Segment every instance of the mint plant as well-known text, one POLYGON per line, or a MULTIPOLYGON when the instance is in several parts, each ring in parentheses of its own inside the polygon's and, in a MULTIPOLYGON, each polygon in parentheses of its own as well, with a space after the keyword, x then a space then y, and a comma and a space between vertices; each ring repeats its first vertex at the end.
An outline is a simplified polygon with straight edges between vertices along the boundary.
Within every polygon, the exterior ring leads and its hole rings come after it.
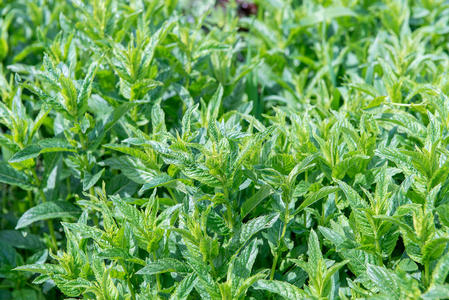
POLYGON ((449 5, 446 1, 311 1, 82 0, 0 0, 0 242, 0 299, 408 299, 446 299, 449 294, 449 220, 448 83, 449 5))

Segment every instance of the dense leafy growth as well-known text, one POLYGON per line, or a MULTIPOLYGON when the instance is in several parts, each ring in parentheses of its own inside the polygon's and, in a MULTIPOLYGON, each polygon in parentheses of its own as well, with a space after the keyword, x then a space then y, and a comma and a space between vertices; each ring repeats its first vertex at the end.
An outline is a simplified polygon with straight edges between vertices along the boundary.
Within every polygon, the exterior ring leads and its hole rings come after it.
POLYGON ((0 299, 216 299, 437 299, 449 296, 449 75, 449 1, 439 0, 258 0, 251 3, 242 1, 146 0, 4 0, 0 2, 0 195, 1 199, 0 238, 0 299))

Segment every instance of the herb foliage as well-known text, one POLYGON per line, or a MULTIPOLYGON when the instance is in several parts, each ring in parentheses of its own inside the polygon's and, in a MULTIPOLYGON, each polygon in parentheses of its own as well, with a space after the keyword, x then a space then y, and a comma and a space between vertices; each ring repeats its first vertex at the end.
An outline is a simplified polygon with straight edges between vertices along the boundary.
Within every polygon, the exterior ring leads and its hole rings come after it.
POLYGON ((386 1, 318 0, 235 1, 153 0, 4 0, 0 2, 0 192, 2 209, 0 223, 0 299, 9 299, 313 299, 443 299, 449 296, 449 147, 449 76, 449 2, 441 0, 386 1))

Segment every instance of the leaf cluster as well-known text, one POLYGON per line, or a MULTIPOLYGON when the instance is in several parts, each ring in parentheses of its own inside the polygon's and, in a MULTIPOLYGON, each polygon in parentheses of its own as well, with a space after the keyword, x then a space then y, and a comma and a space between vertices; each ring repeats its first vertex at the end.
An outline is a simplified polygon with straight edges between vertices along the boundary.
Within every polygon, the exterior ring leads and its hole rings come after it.
POLYGON ((315 299, 446 299, 449 294, 449 97, 449 3, 441 0, 414 1, 288 0, 265 1, 111 0, 0 0, 0 243, 0 299, 315 299))

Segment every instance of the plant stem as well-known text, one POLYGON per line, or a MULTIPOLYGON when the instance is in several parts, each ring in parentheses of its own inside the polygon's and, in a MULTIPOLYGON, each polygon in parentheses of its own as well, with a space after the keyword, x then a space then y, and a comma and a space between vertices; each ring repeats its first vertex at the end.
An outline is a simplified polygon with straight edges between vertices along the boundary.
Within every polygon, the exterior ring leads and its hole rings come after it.
POLYGON ((123 261, 121 261, 121 263, 127 274, 127 279, 126 277, 127 283, 127 285, 131 295, 131 299, 133 300, 137 300, 136 299, 134 288, 132 284, 130 279, 131 279, 129 272, 128 274, 128 269, 125 262, 123 261))
POLYGON ((48 225, 51 238, 52 247, 56 252, 58 247, 57 245, 57 241, 56 238, 53 224, 52 220, 47 220, 48 225))
POLYGON ((121 266, 122 266, 126 273, 126 277, 127 285, 131 295, 131 299, 134 300, 136 299, 135 294, 134 288, 131 282, 130 278, 131 278, 129 273, 128 268, 125 261, 122 259, 121 259, 118 261, 121 266))
MULTIPOLYGON (((278 247, 280 246, 281 242, 285 235, 288 222, 289 222, 289 210, 288 205, 287 203, 285 219, 282 230, 280 239, 279 239, 278 243, 278 247)), ((273 280, 275 271, 277 264, 279 256, 278 250, 277 250, 275 255, 271 269, 270 278, 270 280, 273 280)))
POLYGON ((27 196, 29 204, 29 206, 31 209, 34 205, 34 203, 31 191, 29 189, 27 192, 27 196))
POLYGON ((67 177, 66 181, 67 191, 67 198, 68 200, 71 195, 71 186, 70 177, 67 177))
POLYGON ((0 184, 0 186, 2 189, 1 195, 2 201, 2 208, 1 213, 2 213, 6 211, 8 195, 7 197, 8 192, 9 194, 9 190, 8 186, 4 185, 5 184, 0 184))
POLYGON ((139 111, 138 112, 138 107, 137 105, 133 107, 131 111, 131 117, 134 122, 137 123, 138 119, 138 115, 139 111))
MULTIPOLYGON (((93 215, 93 219, 94 223, 97 227, 99 226, 99 222, 98 217, 95 212, 94 210, 93 215)), ((92 186, 89 190, 90 195, 93 197, 95 196, 95 191, 93 187, 92 186)))
MULTIPOLYGON (((57 251, 57 242, 54 229, 53 221, 50 219, 46 221, 48 222, 47 223, 49 230, 51 238, 51 248, 55 251, 57 251)), ((44 193, 39 187, 39 194, 41 198, 43 203, 47 202, 46 201, 46 198, 44 193)))
POLYGON ((85 134, 80 133, 79 136, 82 147, 84 150, 87 149, 87 144, 86 139, 84 135, 85 134))
POLYGON ((276 267, 278 259, 278 254, 277 251, 274 257, 273 263, 271 268, 270 279, 271 280, 273 280, 276 267))
MULTIPOLYGON (((55 251, 57 251, 57 243, 54 228, 53 223, 51 219, 50 218, 47 222, 51 238, 51 248, 55 251)), ((39 195, 41 198, 43 203, 47 202, 46 201, 46 197, 42 189, 41 188, 41 181, 37 175, 36 170, 34 169, 32 169, 32 173, 35 180, 36 180, 36 184, 38 187, 39 195)))
POLYGON ((35 169, 31 169, 32 174, 35 181, 36 181, 36 185, 40 188, 41 181, 40 181, 39 177, 38 177, 35 169))
POLYGON ((213 261, 214 260, 210 257, 209 259, 209 263, 211 267, 211 269, 212 275, 214 275, 215 277, 216 272, 215 267, 213 261))
POLYGON ((127 284, 131 294, 131 299, 135 300, 136 298, 134 289, 129 277, 127 279, 127 284))
POLYGON ((229 225, 231 230, 233 230, 233 223, 232 208, 230 203, 226 203, 227 216, 228 224, 229 225))
POLYGON ((229 198, 229 194, 228 190, 225 185, 224 183, 223 185, 223 191, 226 205, 227 215, 227 219, 228 225, 229 225, 231 230, 233 230, 234 224, 234 222, 232 212, 232 206, 229 198))
POLYGON ((178 202, 176 198, 172 189, 168 187, 167 186, 167 190, 171 197, 175 202, 178 202))
MULTIPOLYGON (((154 275, 156 276, 157 290, 157 295, 161 289, 161 286, 159 274, 154 275)), ((153 258, 155 262, 156 260, 156 254, 157 253, 153 252, 153 258)), ((159 299, 159 296, 156 297, 159 299)))
POLYGON ((424 286, 428 287, 428 286, 430 282, 430 280, 429 275, 430 277, 429 268, 429 262, 425 262, 424 265, 424 286))
POLYGON ((374 229, 375 243, 376 251, 378 258, 378 264, 382 266, 383 264, 382 254, 382 250, 381 246, 379 242, 377 226, 374 223, 373 225, 374 229))

